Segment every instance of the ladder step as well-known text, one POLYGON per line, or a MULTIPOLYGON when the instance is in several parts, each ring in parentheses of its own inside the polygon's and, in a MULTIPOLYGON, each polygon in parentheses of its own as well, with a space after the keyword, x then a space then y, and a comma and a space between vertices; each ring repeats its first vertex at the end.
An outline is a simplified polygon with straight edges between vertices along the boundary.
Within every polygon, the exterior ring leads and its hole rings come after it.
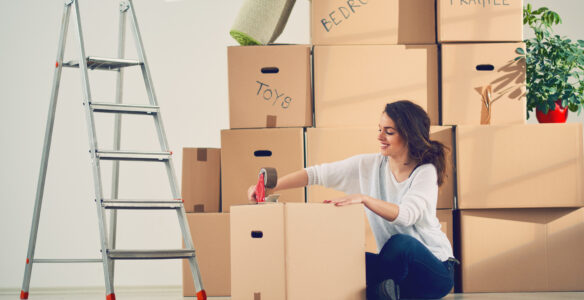
POLYGON ((190 258, 195 256, 195 251, 187 249, 165 250, 122 250, 112 249, 108 251, 108 256, 112 259, 175 259, 190 258))
POLYGON ((108 103, 103 103, 91 102, 90 106, 93 112, 108 113, 113 113, 136 114, 149 114, 147 115, 155 114, 159 112, 159 106, 137 105, 122 104, 108 103))
POLYGON ((115 200, 107 199, 102 200, 102 207, 106 209, 180 209, 183 205, 182 200, 127 200, 113 199, 115 200))
MULTIPOLYGON (((120 68, 134 66, 138 65, 142 65, 143 63, 137 60, 122 59, 116 58, 111 58, 93 57, 89 56, 91 57, 87 57, 87 65, 89 69, 94 70, 119 70, 120 68)), ((79 68, 79 60, 71 60, 62 64, 63 67, 79 68)))
POLYGON ((36 259, 37 258, 33 259, 34 264, 35 263, 101 263, 104 261, 101 259, 36 259))
POLYGON ((99 151, 95 153, 97 157, 102 160, 113 160, 142 161, 168 161, 173 153, 169 152, 146 152, 124 151, 99 151))

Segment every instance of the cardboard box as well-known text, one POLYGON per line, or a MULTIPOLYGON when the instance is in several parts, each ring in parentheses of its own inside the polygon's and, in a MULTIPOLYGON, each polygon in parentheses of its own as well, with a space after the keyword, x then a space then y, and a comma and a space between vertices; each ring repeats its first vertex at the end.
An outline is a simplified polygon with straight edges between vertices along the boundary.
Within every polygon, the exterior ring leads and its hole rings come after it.
POLYGON ((315 125, 320 128, 333 127, 377 127, 381 113, 387 103, 405 99, 414 102, 424 108, 428 113, 433 125, 438 125, 438 96, 437 45, 406 46, 402 45, 358 45, 354 46, 314 46, 315 125))
POLYGON ((516 42, 523 40, 523 29, 522 18, 523 0, 437 0, 437 26, 438 40, 440 43, 447 42, 501 42, 507 41, 516 42))
POLYGON ((543 207, 584 207, 583 186, 584 179, 583 168, 582 124, 575 123, 565 124, 534 124, 526 125, 456 126, 458 197, 458 209, 464 209, 543 207))
POLYGON ((326 204, 287 203, 281 204, 245 205, 232 207, 231 220, 231 245, 232 299, 245 300, 267 299, 272 300, 329 299, 341 300, 358 299, 365 300, 365 263, 363 207, 358 205, 342 207, 326 204))
MULTIPOLYGON (((352 156, 360 154, 380 152, 379 146, 377 126, 369 128, 308 128, 306 136, 307 151, 306 155, 307 159, 307 166, 311 166, 326 163, 343 160, 352 156)), ((448 164, 445 181, 439 189, 437 205, 438 209, 452 208, 454 200, 454 182, 452 149, 454 148, 452 136, 454 130, 449 126, 431 126, 430 134, 430 138, 442 143, 451 150, 447 155, 448 164)), ((317 203, 326 200, 344 196, 345 193, 321 186, 309 186, 307 189, 307 201, 317 203)))
MULTIPOLYGON (((276 129, 256 129, 222 130, 221 135, 221 148, 222 208, 222 212, 230 212, 230 205, 245 204, 249 203, 247 196, 248 187, 258 183, 258 175, 261 168, 268 167, 276 168, 279 177, 304 168, 304 134, 302 128, 278 128, 276 129)), ((297 188, 278 192, 280 195, 279 202, 305 202, 304 188, 297 188)))
POLYGON ((517 47, 525 49, 524 43, 493 43, 489 44, 442 44, 442 124, 449 125, 474 124, 526 124, 525 60, 514 61, 519 55, 516 51, 517 47))
MULTIPOLYGON (((447 236, 452 246, 454 241, 453 232, 453 214, 451 209, 439 209, 436 211, 436 215, 439 221, 440 221, 441 229, 447 236)), ((378 253, 376 241, 374 237, 373 233, 367 220, 366 221, 366 251, 373 253, 378 253)))
POLYGON ((317 45, 346 44, 432 44, 436 43, 435 30, 435 0, 392 0, 376 1, 354 0, 320 0, 311 2, 311 34, 312 44, 317 45))
MULTIPOLYGON (((230 216, 226 213, 188 213, 187 218, 196 253, 198 263, 204 288, 208 296, 230 296, 231 291, 230 236, 230 216)), ((188 297, 196 296, 193 279, 188 260, 183 260, 183 296, 188 297)))
POLYGON ((536 208, 534 209, 512 209, 460 211, 460 246, 461 271, 462 282, 457 282, 457 291, 461 288, 463 292, 525 292, 548 291, 584 291, 584 208, 536 208))
POLYGON ((220 149, 214 148, 183 148, 182 175, 182 197, 184 201, 184 206, 187 213, 194 212, 219 212, 220 200, 220 149))
POLYGON ((229 111, 230 115, 230 128, 301 127, 312 126, 312 100, 310 56, 311 49, 309 45, 272 45, 268 46, 228 46, 229 111))

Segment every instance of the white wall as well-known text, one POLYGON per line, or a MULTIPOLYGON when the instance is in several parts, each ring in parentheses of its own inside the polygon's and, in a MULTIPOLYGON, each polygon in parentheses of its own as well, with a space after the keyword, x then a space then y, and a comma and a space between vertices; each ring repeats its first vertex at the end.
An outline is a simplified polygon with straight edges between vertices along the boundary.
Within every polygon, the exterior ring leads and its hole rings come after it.
MULTIPOLYGON (((2 166, 0 170, 0 288, 20 289, 24 268, 52 81, 64 0, 23 0, 19 1, 0 1, 0 94, 3 114, 0 118, 0 129, 2 166)), ((148 59, 171 148, 174 152, 176 173, 180 181, 182 147, 220 147, 220 130, 228 127, 227 64, 227 46, 237 44, 228 33, 242 1, 152 0, 138 0, 135 5, 148 59)), ((98 258, 99 240, 85 122, 82 106, 79 71, 64 68, 61 87, 37 248, 37 258, 98 258)), ((118 247, 135 248, 176 248, 181 246, 180 231, 173 212, 143 216, 130 213, 120 214, 118 247)), ((117 49, 118 0, 85 1, 81 0, 81 11, 87 55, 115 57, 117 49)), ((30 287, 87 286, 103 286, 103 274, 100 264, 51 265, 35 264, 30 287)), ((181 285, 181 261, 145 262, 126 262, 122 261, 116 273, 116 286, 157 285, 181 285)), ((150 198, 171 197, 163 165, 141 168, 137 162, 122 168, 122 187, 120 197, 146 196, 150 198)), ((130 117, 122 123, 128 138, 123 140, 122 147, 129 149, 156 149, 154 126, 148 117, 130 117)), ((308 1, 300 0, 296 4, 288 25, 278 42, 291 43, 309 43, 308 1)), ((115 76, 108 72, 94 71, 90 73, 93 99, 114 100, 115 76)), ((133 103, 147 103, 145 91, 139 71, 129 70, 126 74, 125 101, 133 103)), ((103 148, 111 147, 111 117, 99 118, 98 139, 103 148)), ((78 58, 78 51, 75 23, 72 18, 66 58, 78 58)), ((133 42, 129 30, 127 57, 136 57, 133 42)), ((109 190, 110 167, 103 167, 104 187, 109 190)))
MULTIPOLYGON (((3 114, 0 118, 1 157, 3 162, 0 172, 0 242, 0 289, 19 289, 22 281, 48 107, 63 4, 63 0, 22 0, 18 1, 0 1, 0 93, 3 114)), ((227 34, 242 1, 140 0, 135 3, 142 34, 171 148, 174 152, 176 172, 180 179, 182 147, 220 147, 220 130, 228 127, 226 46, 236 44, 227 34)), ((49 169, 37 246, 37 257, 98 258, 98 235, 85 123, 81 102, 80 79, 77 70, 64 69, 49 169)), ((120 215, 118 247, 149 247, 172 248, 180 246, 179 230, 173 214, 150 214, 146 216, 127 213, 120 215)), ((87 54, 114 58, 117 47, 117 0, 82 1, 83 28, 87 54)), ((86 286, 104 286, 101 265, 48 265, 36 264, 33 271, 31 287, 86 286)), ((116 274, 116 286, 162 285, 181 285, 180 261, 162 262, 119 262, 116 274)), ((162 168, 139 168, 131 164, 122 170, 122 197, 145 195, 154 198, 168 197, 169 193, 162 168)), ((558 27, 558 33, 577 39, 584 39, 584 20, 578 15, 584 7, 584 2, 571 0, 542 1, 527 0, 536 6, 547 5, 564 17, 564 24, 558 27)), ((298 0, 285 32, 278 41, 284 43, 309 43, 309 2, 298 0)), ((154 148, 153 136, 147 134, 154 128, 147 118, 134 117, 124 121, 123 127, 134 136, 121 144, 127 149, 154 148)), ((115 77, 107 72, 91 72, 93 99, 112 99, 115 77)), ((139 103, 145 98, 145 92, 138 72, 127 71, 124 101, 139 103)), ((111 118, 100 118, 99 144, 107 147, 111 140, 111 118)), ((66 57, 75 59, 78 52, 75 25, 72 19, 66 57)), ((578 117, 570 115, 569 122, 584 122, 584 114, 578 117)), ((135 57, 132 43, 128 43, 128 57, 135 57)), ((104 178, 109 178, 107 165, 103 170, 104 178)), ((104 187, 108 190, 109 181, 104 179, 104 187)))

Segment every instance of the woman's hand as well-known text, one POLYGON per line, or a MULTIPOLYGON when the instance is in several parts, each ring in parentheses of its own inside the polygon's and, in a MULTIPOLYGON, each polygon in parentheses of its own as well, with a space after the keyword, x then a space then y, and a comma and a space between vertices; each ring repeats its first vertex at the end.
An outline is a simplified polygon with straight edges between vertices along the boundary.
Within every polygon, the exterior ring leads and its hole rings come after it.
POLYGON ((254 185, 253 185, 249 187, 247 193, 248 199, 250 202, 257 203, 256 195, 256 191, 255 190, 256 186, 254 185))
POLYGON ((350 195, 349 195, 331 200, 325 200, 324 203, 332 203, 336 206, 342 206, 356 204, 364 204, 368 197, 364 195, 360 194, 352 194, 350 195))

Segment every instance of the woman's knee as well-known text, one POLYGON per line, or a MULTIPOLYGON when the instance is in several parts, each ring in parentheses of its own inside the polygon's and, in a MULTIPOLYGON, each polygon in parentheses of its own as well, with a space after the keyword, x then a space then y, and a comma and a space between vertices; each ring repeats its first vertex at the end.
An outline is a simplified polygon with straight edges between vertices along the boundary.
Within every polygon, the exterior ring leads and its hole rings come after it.
POLYGON ((414 249, 415 245, 419 243, 416 239, 408 235, 402 234, 397 234, 392 236, 385 244, 381 250, 379 254, 384 257, 389 258, 393 258, 397 256, 402 256, 407 255, 410 251, 414 249))

